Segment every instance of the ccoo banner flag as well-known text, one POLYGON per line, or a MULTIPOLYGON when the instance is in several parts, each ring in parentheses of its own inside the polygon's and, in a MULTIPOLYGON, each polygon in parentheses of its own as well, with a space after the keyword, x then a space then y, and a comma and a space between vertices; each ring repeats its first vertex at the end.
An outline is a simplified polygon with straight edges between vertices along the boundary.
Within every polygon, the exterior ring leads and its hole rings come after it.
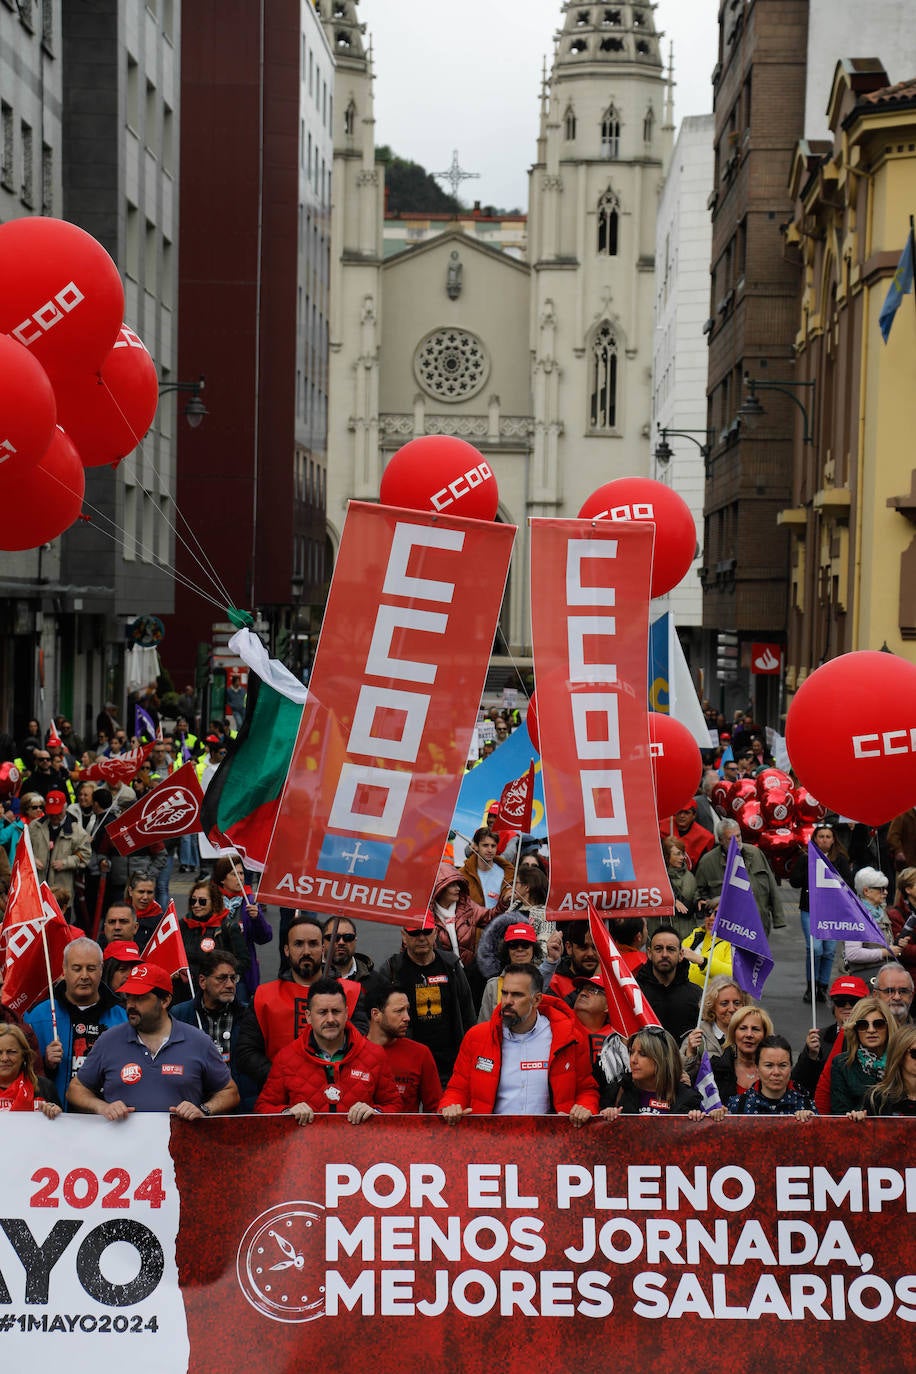
POLYGON ((299 732, 271 840, 259 897, 285 905, 399 923, 406 911, 426 907, 444 847, 475 725, 511 554, 515 527, 354 502, 350 504, 299 732), (321 758, 312 741, 329 738, 337 730, 346 746, 321 758))
POLYGON ((654 527, 649 524, 533 519, 531 543, 532 628, 543 777, 550 841, 550 910, 563 914, 593 903, 599 912, 641 910, 657 916, 672 914, 673 900, 659 841, 645 699, 648 649, 649 599, 654 527))

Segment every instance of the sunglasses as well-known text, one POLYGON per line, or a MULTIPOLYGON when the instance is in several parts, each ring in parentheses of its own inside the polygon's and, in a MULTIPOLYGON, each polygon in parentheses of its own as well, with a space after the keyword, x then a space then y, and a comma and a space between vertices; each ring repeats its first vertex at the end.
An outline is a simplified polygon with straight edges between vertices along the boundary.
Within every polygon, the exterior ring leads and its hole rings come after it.
POLYGON ((866 1030, 879 1030, 887 1027, 887 1022, 882 1018, 877 1018, 872 1020, 863 1018, 855 1023, 855 1029, 859 1032, 866 1030))
POLYGON ((832 999, 834 1006, 841 1008, 850 1008, 855 1005, 857 999, 853 997, 837 996, 832 999))
POLYGON ((228 973, 212 974, 211 976, 213 980, 219 983, 229 983, 236 984, 239 980, 239 974, 232 972, 228 973))
POLYGON ((210 900, 209 897, 192 897, 190 900, 189 905, 194 906, 204 906, 209 905, 210 900))
MULTIPOLYGON (((334 938, 336 942, 354 943, 357 938, 356 934, 350 933, 351 934, 338 933, 334 938)), ((331 938, 330 933, 324 937, 329 942, 331 938)))
POLYGON ((416 929, 412 930, 405 930, 404 934, 410 938, 431 935, 435 932, 431 930, 423 929, 416 929))
POLYGON ((652 1036, 663 1038, 667 1036, 666 1030, 662 1027, 658 1025, 646 1025, 637 1032, 630 1036, 627 1041, 628 1048, 632 1049, 633 1046, 638 1037, 643 1034, 648 1034, 652 1036))
POLYGON ((532 948, 532 942, 516 940, 511 942, 507 942, 506 946, 508 950, 528 950, 532 948))

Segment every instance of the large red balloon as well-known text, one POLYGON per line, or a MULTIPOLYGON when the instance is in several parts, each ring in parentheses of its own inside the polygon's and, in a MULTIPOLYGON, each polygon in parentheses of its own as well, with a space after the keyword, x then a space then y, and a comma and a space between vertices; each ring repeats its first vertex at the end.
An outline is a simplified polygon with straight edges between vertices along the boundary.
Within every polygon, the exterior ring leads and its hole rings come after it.
POLYGON ((0 477, 0 550, 19 551, 36 547, 56 538, 74 523, 80 513, 85 487, 85 472, 76 449, 64 431, 57 427, 48 449, 39 464, 20 476, 0 477))
POLYGON ((25 347, 9 336, 0 334, 0 474, 21 473, 39 462, 50 444, 56 420, 56 403, 50 380, 42 367, 25 347))
POLYGON ((702 774, 702 760, 698 746, 689 730, 681 723, 669 715, 651 711, 648 715, 649 733, 655 782, 657 815, 661 819, 668 818, 694 798, 702 774))
POLYGON ((116 463, 137 447, 151 426, 158 404, 158 375, 149 353, 137 334, 123 325, 115 344, 98 373, 81 372, 60 380, 55 384, 59 420, 75 444, 86 468, 116 463))
POLYGON ((0 329, 27 347, 53 378, 76 367, 90 370, 99 368, 115 342, 124 315, 124 293, 118 269, 110 256, 97 240, 74 224, 46 217, 22 217, 0 225, 0 329))
POLYGON ((495 477, 487 460, 477 449, 463 440, 450 436, 425 436, 414 439, 397 451, 388 462, 381 480, 380 497, 382 504, 416 510, 446 512, 456 516, 490 521, 494 519, 498 504, 498 489, 495 477))
POLYGON ((653 479, 636 477, 625 477, 610 482, 597 489, 584 503, 579 513, 580 518, 651 521, 656 527, 650 595, 654 598, 663 595, 679 583, 688 572, 696 550, 696 527, 689 508, 681 496, 671 488, 653 479))
POLYGON ((916 804, 916 666, 893 654, 874 651, 856 651, 837 658, 818 668, 797 691, 787 713, 786 742, 793 769, 803 785, 827 808, 856 821, 878 826, 916 804))

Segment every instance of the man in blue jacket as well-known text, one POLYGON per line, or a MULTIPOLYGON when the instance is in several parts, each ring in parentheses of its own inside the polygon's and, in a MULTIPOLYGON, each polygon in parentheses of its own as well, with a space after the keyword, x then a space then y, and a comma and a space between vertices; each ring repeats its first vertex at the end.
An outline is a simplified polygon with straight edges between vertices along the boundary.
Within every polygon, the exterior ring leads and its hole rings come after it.
POLYGON ((86 937, 69 942, 64 951, 62 980, 54 985, 57 1032, 55 1037, 50 999, 37 1004, 24 1018, 35 1032, 48 1075, 53 1081, 61 1102, 65 1104, 67 1087, 100 1035, 110 1027, 127 1022, 126 1012, 111 990, 102 982, 103 952, 96 942, 86 937))

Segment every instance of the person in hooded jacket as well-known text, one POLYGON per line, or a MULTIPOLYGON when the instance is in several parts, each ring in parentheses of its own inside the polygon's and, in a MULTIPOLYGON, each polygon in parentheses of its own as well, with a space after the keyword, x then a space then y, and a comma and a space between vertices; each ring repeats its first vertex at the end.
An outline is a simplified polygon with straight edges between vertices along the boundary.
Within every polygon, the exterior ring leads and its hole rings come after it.
POLYGON ((468 878, 459 870, 448 863, 440 863, 429 907, 436 923, 437 946, 457 955, 466 970, 473 962, 480 933, 490 920, 492 913, 488 908, 472 900, 470 896, 468 878))

